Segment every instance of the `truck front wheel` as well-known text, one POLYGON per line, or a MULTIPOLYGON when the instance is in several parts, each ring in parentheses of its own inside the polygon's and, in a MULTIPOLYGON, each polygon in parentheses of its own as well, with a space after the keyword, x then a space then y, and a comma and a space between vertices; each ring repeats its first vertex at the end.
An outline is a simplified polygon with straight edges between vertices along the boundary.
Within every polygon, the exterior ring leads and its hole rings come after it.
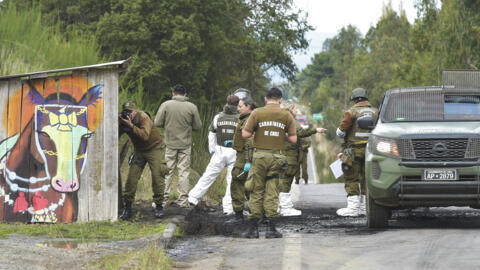
POLYGON ((390 217, 391 213, 391 211, 389 207, 383 206, 376 203, 367 192, 367 227, 370 228, 384 228, 388 226, 388 221, 390 217))

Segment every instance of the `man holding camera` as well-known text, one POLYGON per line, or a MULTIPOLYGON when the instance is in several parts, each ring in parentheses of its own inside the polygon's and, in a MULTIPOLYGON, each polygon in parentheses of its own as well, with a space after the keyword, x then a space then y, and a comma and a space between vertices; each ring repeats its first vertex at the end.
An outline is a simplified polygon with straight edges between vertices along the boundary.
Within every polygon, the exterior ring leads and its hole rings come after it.
POLYGON ((134 200, 138 181, 147 162, 150 168, 152 179, 153 202, 157 205, 154 213, 155 217, 160 218, 164 216, 162 205, 164 197, 165 182, 164 177, 168 172, 168 168, 165 161, 165 146, 158 128, 154 127, 153 122, 148 114, 137 109, 134 103, 128 101, 121 106, 123 110, 119 116, 119 136, 126 132, 129 137, 134 147, 133 158, 129 161, 130 167, 127 180, 123 194, 124 210, 120 218, 124 220, 130 219, 132 215, 132 204, 134 200))

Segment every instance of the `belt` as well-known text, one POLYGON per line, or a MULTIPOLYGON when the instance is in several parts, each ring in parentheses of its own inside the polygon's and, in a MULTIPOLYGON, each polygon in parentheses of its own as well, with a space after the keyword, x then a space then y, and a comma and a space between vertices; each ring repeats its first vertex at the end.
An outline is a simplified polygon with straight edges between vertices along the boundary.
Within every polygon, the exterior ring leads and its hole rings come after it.
POLYGON ((265 149, 255 148, 254 151, 257 152, 263 152, 277 154, 284 154, 285 151, 284 150, 276 149, 265 149))

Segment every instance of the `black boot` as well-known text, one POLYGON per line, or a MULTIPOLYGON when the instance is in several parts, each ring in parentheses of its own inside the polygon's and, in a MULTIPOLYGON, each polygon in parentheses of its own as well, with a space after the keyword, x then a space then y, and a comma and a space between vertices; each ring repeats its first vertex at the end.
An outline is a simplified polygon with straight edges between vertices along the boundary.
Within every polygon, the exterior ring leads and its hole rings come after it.
POLYGON ((259 238, 258 227, 258 219, 250 219, 247 221, 247 225, 248 225, 245 231, 241 232, 239 235, 240 238, 259 238))
POLYGON ((163 209, 162 204, 157 204, 155 209, 154 212, 154 216, 157 218, 162 218, 164 217, 164 213, 163 209))
POLYGON ((243 211, 239 211, 241 212, 235 212, 235 215, 224 223, 228 224, 239 224, 243 223, 244 220, 243 211))
POLYGON ((273 220, 269 219, 268 219, 266 223, 267 224, 267 228, 265 236, 267 238, 282 238, 282 234, 276 230, 275 223, 273 220))
POLYGON ((132 214, 132 203, 130 202, 126 202, 124 206, 124 208, 123 212, 120 217, 120 219, 125 220, 129 220, 131 218, 132 214))

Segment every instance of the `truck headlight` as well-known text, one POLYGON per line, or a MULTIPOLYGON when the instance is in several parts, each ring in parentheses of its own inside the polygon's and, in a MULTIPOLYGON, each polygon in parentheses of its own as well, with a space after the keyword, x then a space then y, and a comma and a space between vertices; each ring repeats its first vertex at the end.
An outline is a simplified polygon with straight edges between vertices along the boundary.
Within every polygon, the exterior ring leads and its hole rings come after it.
POLYGON ((399 158, 400 156, 397 143, 396 143, 395 139, 389 138, 373 135, 372 134, 369 138, 369 151, 375 154, 394 157, 399 158))

